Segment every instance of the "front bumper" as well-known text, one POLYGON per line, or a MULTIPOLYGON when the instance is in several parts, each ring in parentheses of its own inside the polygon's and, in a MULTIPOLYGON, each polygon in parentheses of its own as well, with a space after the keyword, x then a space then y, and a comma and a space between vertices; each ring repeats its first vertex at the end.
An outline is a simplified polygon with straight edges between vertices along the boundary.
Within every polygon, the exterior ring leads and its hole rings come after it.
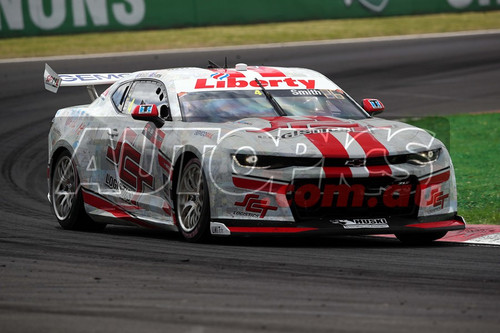
POLYGON ((286 222, 277 222, 257 220, 244 220, 222 219, 211 221, 211 233, 215 236, 246 235, 305 235, 368 235, 372 234, 421 233, 462 230, 466 228, 466 223, 462 216, 454 214, 446 214, 448 215, 433 216, 410 219, 395 217, 339 219, 333 219, 326 221, 310 221, 306 223, 286 222))

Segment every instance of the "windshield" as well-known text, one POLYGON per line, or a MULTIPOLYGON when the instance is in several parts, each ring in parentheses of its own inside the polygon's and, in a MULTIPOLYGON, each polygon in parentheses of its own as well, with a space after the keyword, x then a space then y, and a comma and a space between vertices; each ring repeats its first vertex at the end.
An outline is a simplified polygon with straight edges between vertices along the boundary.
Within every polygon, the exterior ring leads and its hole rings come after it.
MULTIPOLYGON (((264 117, 273 117, 279 115, 265 96, 261 89, 257 90, 233 90, 180 93, 178 96, 184 120, 191 122, 219 122, 236 121, 243 118, 264 117)), ((364 119, 368 116, 340 90, 310 89, 293 89, 289 90, 268 90, 282 108, 287 116, 328 116, 346 119, 364 119)))

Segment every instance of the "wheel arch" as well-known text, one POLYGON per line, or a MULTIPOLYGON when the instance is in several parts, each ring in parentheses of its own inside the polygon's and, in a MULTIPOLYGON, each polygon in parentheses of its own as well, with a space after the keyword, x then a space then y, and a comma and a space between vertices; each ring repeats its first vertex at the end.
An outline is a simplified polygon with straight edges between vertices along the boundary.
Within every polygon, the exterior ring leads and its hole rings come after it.
POLYGON ((74 151, 72 147, 66 142, 62 142, 54 149, 49 158, 49 166, 48 179, 49 195, 51 190, 50 183, 53 175, 54 169, 54 164, 58 159, 65 151, 69 152, 72 157, 74 155, 74 151))
MULTIPOLYGON (((187 241, 192 242, 205 241, 210 238, 210 222, 211 218, 210 199, 210 193, 205 176, 202 176, 203 186, 197 189, 198 194, 204 193, 204 195, 196 196, 196 199, 192 198, 186 199, 185 197, 188 192, 183 191, 186 185, 183 180, 184 171, 187 170, 189 176, 193 165, 198 165, 199 170, 204 174, 202 156, 194 151, 184 150, 175 161, 174 167, 174 171, 172 175, 172 199, 174 203, 177 225, 178 230, 187 241), (199 216, 195 217, 196 221, 193 225, 191 216, 184 220, 188 215, 184 216, 184 207, 199 207, 200 211, 199 216), (179 187, 181 187, 182 197, 177 192, 179 187), (179 207, 183 205, 187 202, 186 206, 179 207)), ((191 188, 188 184, 187 188, 191 188)))
POLYGON ((174 201, 175 202, 177 198, 177 184, 179 176, 182 170, 184 165, 192 159, 197 158, 201 160, 200 156, 193 151, 191 150, 186 150, 180 154, 175 161, 173 169, 172 180, 172 191, 171 196, 174 201))

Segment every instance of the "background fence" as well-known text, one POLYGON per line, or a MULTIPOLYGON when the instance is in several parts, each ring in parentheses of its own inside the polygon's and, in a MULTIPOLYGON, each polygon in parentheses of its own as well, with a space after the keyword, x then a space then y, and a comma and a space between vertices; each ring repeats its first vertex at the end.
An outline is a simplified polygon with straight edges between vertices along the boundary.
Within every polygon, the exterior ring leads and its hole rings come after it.
POLYGON ((288 21, 353 18, 381 16, 411 15, 450 12, 500 10, 500 0, 191 0, 187 1, 169 0, 0 0, 0 38, 8 37, 59 34, 67 34, 102 31, 114 31, 219 25, 288 21))

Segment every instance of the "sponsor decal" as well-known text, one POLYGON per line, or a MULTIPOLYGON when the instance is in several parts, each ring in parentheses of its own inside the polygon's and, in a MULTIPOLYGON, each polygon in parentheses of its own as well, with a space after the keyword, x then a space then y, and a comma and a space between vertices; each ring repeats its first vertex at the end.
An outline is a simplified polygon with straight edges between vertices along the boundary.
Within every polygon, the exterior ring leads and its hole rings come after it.
POLYGON ((158 79, 162 77, 162 74, 157 72, 150 72, 148 73, 140 73, 135 77, 140 78, 158 78, 158 79))
POLYGON ((196 130, 193 135, 196 136, 206 137, 207 138, 212 139, 212 138, 214 134, 203 130, 196 130))
POLYGON ((449 193, 442 190, 442 184, 438 184, 436 185, 432 185, 425 188, 422 192, 422 198, 420 202, 421 207, 426 207, 429 214, 443 209, 446 203, 449 199, 449 193))
POLYGON ((371 218, 369 219, 350 219, 352 220, 344 219, 340 219, 330 220, 331 223, 341 225, 345 229, 349 229, 372 228, 389 228, 386 218, 371 218))
POLYGON ((230 75, 227 73, 215 73, 210 76, 214 79, 220 80, 223 80, 229 77, 230 75))
POLYGON ((293 89, 295 90, 291 90, 292 95, 297 96, 323 96, 323 93, 319 90, 312 89, 308 90, 297 90, 293 89))
POLYGON ((49 74, 46 77, 45 83, 55 88, 58 88, 60 84, 61 79, 60 78, 56 78, 49 74))
POLYGON ((260 199, 259 195, 253 194, 247 194, 242 202, 235 202, 235 206, 245 207, 245 212, 241 212, 235 211, 234 213, 235 215, 256 217, 260 218, 264 218, 269 210, 277 210, 277 207, 268 205, 271 203, 269 198, 260 199))
POLYGON ((380 101, 376 99, 371 99, 367 102, 369 102, 373 109, 383 109, 383 107, 380 101))
MULTIPOLYGON (((214 89, 237 88, 260 88, 259 84, 253 79, 228 77, 226 80, 220 80, 210 81, 210 79, 197 79, 194 89, 214 89)), ((316 85, 316 80, 312 79, 302 79, 285 78, 281 79, 275 79, 259 80, 263 87, 284 88, 291 88, 314 89, 316 85)))
POLYGON ((151 105, 141 105, 139 108, 139 114, 151 114, 153 111, 153 106, 151 105))
POLYGON ((230 235, 231 233, 231 232, 224 224, 217 222, 211 222, 210 225, 210 231, 212 235, 230 235))
POLYGON ((120 182, 114 177, 110 174, 106 174, 105 185, 111 189, 115 191, 119 191, 119 195, 122 200, 128 203, 134 204, 135 205, 136 203, 135 196, 134 192, 133 192, 128 189, 120 182))
POLYGON ((426 202, 426 205, 430 206, 431 205, 434 207, 440 207, 440 209, 443 209, 445 201, 449 196, 449 194, 446 194, 438 188, 436 188, 431 191, 430 199, 426 202))
POLYGON ((420 207, 425 207, 429 214, 436 212, 443 209, 449 200, 449 192, 443 189, 443 184, 449 181, 451 173, 449 167, 425 176, 419 179, 419 186, 420 190, 419 194, 416 198, 420 207))
POLYGON ((334 132, 352 132, 356 130, 354 128, 344 127, 340 127, 338 128, 315 128, 300 130, 296 130, 291 132, 285 133, 281 135, 281 138, 285 139, 292 138, 302 135, 315 134, 336 133, 334 132))
POLYGON ((117 73, 115 74, 63 74, 59 75, 63 83, 64 82, 96 82, 103 81, 116 80, 120 79, 129 75, 128 73, 117 73))

